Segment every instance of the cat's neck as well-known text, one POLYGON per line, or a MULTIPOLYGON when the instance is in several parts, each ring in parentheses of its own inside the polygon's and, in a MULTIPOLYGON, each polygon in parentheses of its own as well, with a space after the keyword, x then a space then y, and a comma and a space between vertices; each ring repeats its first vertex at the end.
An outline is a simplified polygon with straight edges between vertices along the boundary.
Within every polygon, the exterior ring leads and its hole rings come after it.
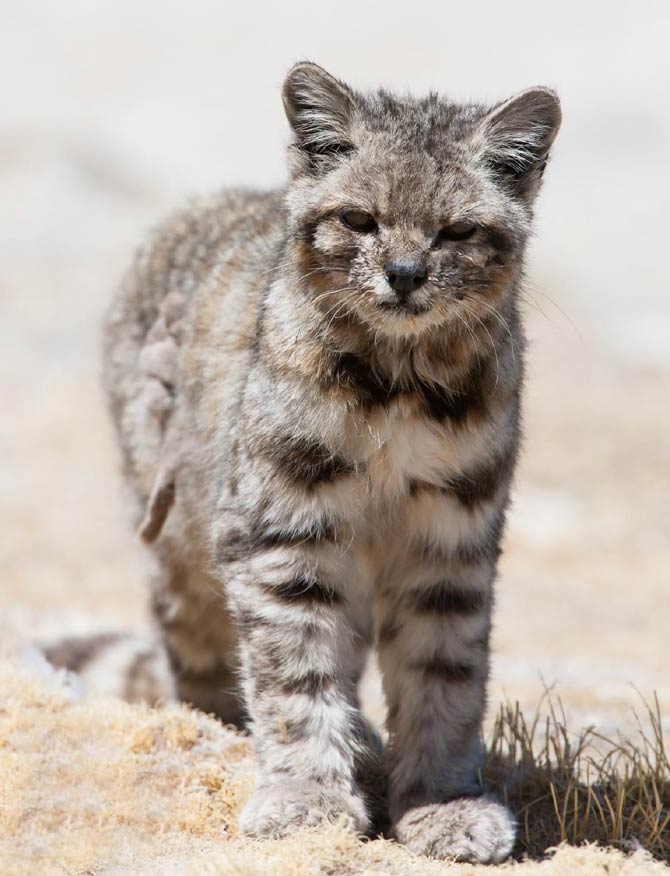
POLYGON ((514 300, 510 298, 503 309, 469 323, 461 320, 430 327, 420 334, 404 336, 381 335, 349 313, 324 314, 314 302, 322 290, 306 287, 304 283, 297 290, 294 282, 284 276, 274 284, 265 311, 265 341, 268 348, 274 348, 273 358, 283 358, 286 364, 294 363, 299 370, 312 377, 329 374, 342 357, 355 360, 360 368, 367 369, 389 383, 408 386, 417 381, 448 387, 459 381, 462 375, 481 365, 514 357, 513 343, 518 321, 514 300))

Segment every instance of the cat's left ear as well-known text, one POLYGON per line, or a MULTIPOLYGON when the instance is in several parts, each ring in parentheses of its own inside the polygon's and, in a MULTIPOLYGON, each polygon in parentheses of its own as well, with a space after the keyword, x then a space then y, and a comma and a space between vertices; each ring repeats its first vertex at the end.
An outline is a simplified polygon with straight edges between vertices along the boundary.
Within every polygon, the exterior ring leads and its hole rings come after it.
POLYGON ((561 109, 557 94, 549 88, 537 87, 526 90, 497 106, 484 117, 477 132, 478 151, 482 159, 496 174, 504 182, 525 199, 530 200, 535 196, 547 161, 550 149, 561 125, 561 109))
POLYGON ((350 137, 351 122, 354 110, 354 93, 350 88, 316 64, 309 62, 297 63, 289 72, 284 83, 282 94, 286 115, 295 135, 295 144, 313 168, 330 165, 339 156, 352 151, 353 147, 350 137))

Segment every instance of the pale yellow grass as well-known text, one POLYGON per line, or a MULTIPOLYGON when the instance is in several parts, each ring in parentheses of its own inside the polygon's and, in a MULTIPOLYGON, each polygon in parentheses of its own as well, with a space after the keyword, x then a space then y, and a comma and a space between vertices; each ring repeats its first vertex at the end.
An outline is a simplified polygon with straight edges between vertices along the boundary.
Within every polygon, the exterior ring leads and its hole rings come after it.
POLYGON ((235 825, 237 812, 250 791, 254 770, 251 743, 212 719, 179 705, 152 710, 114 700, 82 699, 44 668, 42 677, 6 658, 0 662, 0 876, 95 874, 183 874, 187 876, 311 876, 317 874, 383 876, 437 876, 451 870, 469 876, 479 873, 531 874, 608 874, 614 876, 670 873, 670 869, 641 851, 626 856, 619 850, 563 846, 543 860, 509 864, 502 868, 481 868, 413 857, 388 840, 360 841, 337 824, 302 832, 278 841, 254 841, 240 836, 235 825))

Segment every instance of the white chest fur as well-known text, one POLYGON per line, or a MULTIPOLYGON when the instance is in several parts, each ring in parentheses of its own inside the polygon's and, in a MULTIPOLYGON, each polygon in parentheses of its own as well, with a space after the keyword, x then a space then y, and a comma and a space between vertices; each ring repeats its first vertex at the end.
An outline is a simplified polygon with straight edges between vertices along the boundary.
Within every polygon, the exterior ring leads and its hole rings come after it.
POLYGON ((399 403, 372 412, 359 427, 357 449, 365 464, 371 493, 383 500, 399 498, 407 494, 413 481, 442 486, 449 476, 464 472, 487 457, 499 442, 501 434, 507 427, 506 414, 502 411, 476 424, 442 422, 420 415, 399 403))
POLYGON ((457 462, 454 455, 454 448, 448 431, 442 424, 419 417, 396 404, 372 414, 366 421, 366 434, 362 435, 363 451, 371 493, 385 499, 389 499, 406 495, 413 480, 439 484, 457 462))

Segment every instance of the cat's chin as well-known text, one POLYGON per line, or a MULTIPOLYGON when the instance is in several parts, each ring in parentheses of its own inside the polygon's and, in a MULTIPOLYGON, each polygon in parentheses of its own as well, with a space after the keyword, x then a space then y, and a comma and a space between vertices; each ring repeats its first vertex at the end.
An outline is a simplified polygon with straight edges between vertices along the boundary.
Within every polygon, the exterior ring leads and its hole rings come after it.
POLYGON ((382 335, 395 339, 405 339, 409 341, 415 341, 430 331, 439 328, 442 321, 433 307, 414 312, 401 308, 379 307, 364 320, 374 331, 378 335, 382 335))

